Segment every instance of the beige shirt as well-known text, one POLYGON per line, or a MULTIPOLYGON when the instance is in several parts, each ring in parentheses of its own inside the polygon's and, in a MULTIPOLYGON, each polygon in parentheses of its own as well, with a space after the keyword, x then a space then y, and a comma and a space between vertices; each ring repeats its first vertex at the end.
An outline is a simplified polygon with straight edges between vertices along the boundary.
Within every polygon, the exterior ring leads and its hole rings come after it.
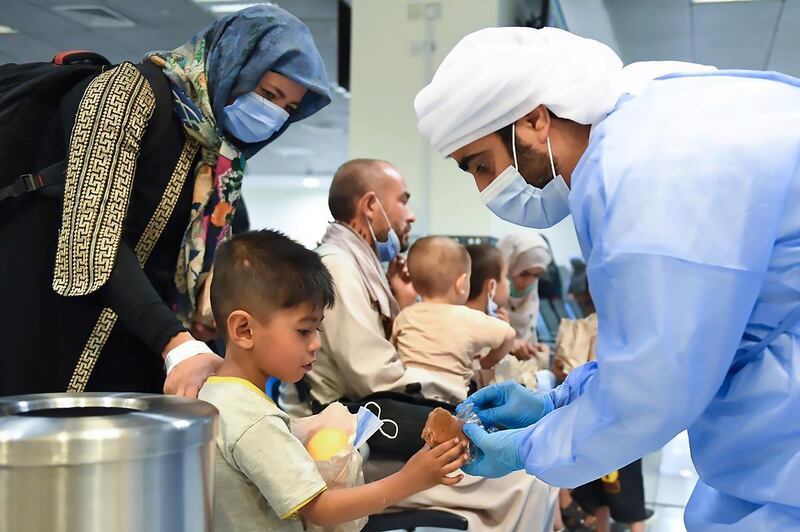
POLYGON ((303 531, 303 526, 296 514, 299 510, 326 489, 326 484, 303 445, 290 431, 289 418, 262 391, 246 380, 230 377, 210 377, 199 392, 199 398, 214 405, 220 411, 220 430, 216 440, 214 530, 219 532, 303 531))
POLYGON ((427 396, 426 389, 438 389, 433 398, 451 402, 464 400, 474 372, 472 363, 490 350, 500 347, 512 330, 510 325, 503 321, 462 305, 421 302, 406 308, 398 316, 394 324, 392 342, 396 347, 400 359, 416 379, 425 378, 425 374, 411 368, 427 371, 429 382, 423 382, 423 395, 427 396))
MULTIPOLYGON (((317 252, 332 275, 335 287, 336 302, 333 308, 326 310, 321 329, 321 346, 313 370, 305 377, 310 386, 312 398, 325 405, 344 397, 357 400, 379 391, 404 391, 407 382, 404 368, 397 356, 395 348, 386 336, 380 315, 370 298, 363 278, 359 272, 351 255, 340 247, 327 243, 318 247, 317 252)), ((309 413, 306 405, 300 404, 293 385, 281 385, 281 404, 293 417, 300 417, 309 413)))

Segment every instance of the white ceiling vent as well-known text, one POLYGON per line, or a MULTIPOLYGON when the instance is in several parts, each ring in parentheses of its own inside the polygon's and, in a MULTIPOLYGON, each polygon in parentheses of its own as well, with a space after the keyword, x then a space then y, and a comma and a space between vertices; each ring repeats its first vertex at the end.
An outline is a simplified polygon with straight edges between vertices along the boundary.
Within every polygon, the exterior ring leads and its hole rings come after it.
POLYGON ((105 6, 97 5, 69 5, 52 7, 55 11, 72 20, 80 24, 90 28, 120 28, 133 27, 136 25, 132 20, 105 6))

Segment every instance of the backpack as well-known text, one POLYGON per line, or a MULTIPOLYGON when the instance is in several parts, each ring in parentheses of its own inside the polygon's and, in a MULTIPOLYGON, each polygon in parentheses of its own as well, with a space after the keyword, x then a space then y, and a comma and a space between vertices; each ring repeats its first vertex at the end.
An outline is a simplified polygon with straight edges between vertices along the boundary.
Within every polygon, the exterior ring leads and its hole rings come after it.
POLYGON ((112 65, 106 58, 96 53, 84 51, 70 51, 57 54, 52 61, 20 64, 13 63, 0 65, 0 167, 0 201, 46 186, 63 182, 66 161, 47 161, 44 168, 35 168, 43 162, 38 160, 46 135, 57 116, 62 98, 81 81, 97 76, 112 65))

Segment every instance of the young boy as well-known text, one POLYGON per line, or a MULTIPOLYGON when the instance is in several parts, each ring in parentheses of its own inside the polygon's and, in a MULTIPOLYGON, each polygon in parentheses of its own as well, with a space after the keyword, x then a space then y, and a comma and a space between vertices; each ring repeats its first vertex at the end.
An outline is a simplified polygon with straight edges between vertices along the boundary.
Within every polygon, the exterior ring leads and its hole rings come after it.
POLYGON ((220 413, 220 431, 216 441, 215 528, 216 532, 273 531, 303 531, 298 515, 309 522, 325 526, 349 521, 378 512, 411 495, 439 484, 452 485, 460 481, 463 475, 451 476, 465 461, 465 442, 452 440, 433 449, 424 448, 411 458, 400 472, 379 481, 355 488, 328 490, 306 449, 290 432, 290 419, 261 390, 269 376, 296 383, 312 368, 320 343, 318 331, 323 318, 323 310, 334 304, 334 289, 330 274, 315 253, 275 231, 262 230, 234 237, 217 251, 211 291, 213 314, 226 345, 226 357, 217 374, 207 380, 198 397, 217 407, 220 413))
MULTIPOLYGON (((476 310, 484 310, 488 314, 510 323, 510 317, 507 308, 510 302, 510 285, 508 275, 508 264, 498 247, 488 244, 466 246, 472 262, 470 294, 466 305, 476 310)), ((535 344, 516 338, 510 351, 513 356, 522 361, 538 358, 549 358, 549 349, 543 344, 535 344)))
POLYGON ((478 358, 483 369, 491 368, 509 352, 515 337, 514 329, 507 323, 465 306, 470 290, 471 260, 465 248, 453 240, 443 237, 426 237, 415 242, 408 254, 408 268, 412 283, 422 301, 403 310, 394 321, 392 340, 396 347, 399 357, 406 367, 409 379, 421 383, 423 396, 450 403, 458 403, 466 399, 470 381, 474 375, 473 361, 478 358), (489 353, 482 357, 488 347, 489 353))
POLYGON ((509 304, 510 286, 508 278, 508 268, 502 254, 498 248, 490 244, 477 244, 465 246, 471 261, 471 268, 470 289, 466 305, 475 310, 482 311, 491 316, 500 318, 507 322, 509 321, 508 314, 505 306, 509 304))

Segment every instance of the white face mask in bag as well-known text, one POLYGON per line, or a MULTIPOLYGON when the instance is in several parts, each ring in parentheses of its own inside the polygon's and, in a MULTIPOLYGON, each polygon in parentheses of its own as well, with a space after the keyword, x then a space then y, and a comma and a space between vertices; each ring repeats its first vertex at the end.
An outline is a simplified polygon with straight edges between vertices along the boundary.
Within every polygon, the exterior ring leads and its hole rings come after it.
POLYGON ((510 166, 494 179, 481 193, 482 202, 497 216, 505 220, 518 225, 542 229, 551 227, 570 215, 568 198, 569 189, 561 174, 556 174, 549 136, 547 140, 547 144, 553 178, 542 190, 527 183, 519 172, 516 153, 515 127, 512 123, 512 149, 515 165, 510 166))
POLYGON ((388 419, 381 419, 381 406, 374 402, 369 402, 364 406, 360 407, 358 413, 356 435, 354 445, 356 449, 360 448, 375 432, 379 432, 385 437, 389 439, 396 439, 399 433, 399 427, 395 421, 388 419), (390 435, 382 429, 384 424, 388 424, 394 426, 394 434, 390 435), (377 415, 368 407, 373 406, 377 411, 377 415))

